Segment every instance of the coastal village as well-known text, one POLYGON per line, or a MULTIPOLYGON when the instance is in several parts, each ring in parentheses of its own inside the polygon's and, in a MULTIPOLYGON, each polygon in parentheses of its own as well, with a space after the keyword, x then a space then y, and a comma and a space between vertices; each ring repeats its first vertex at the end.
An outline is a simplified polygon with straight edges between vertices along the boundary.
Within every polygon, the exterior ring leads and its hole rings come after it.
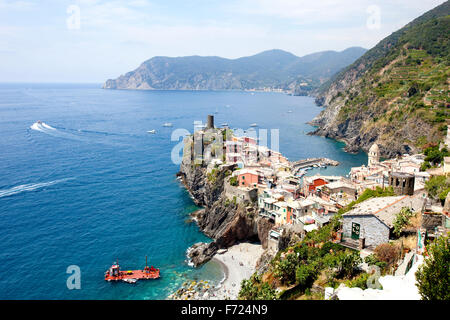
MULTIPOLYGON (((367 272, 373 267, 367 259, 373 258, 381 247, 400 243, 400 250, 383 274, 379 281, 386 290, 352 288, 342 284, 337 288, 322 286, 318 295, 323 299, 420 299, 413 273, 423 261, 426 240, 446 236, 450 226, 450 192, 443 202, 429 195, 425 183, 435 176, 450 176, 450 157, 445 157, 442 165, 423 171, 423 165, 426 158, 424 154, 405 154, 392 159, 381 160, 379 147, 374 142, 368 153, 368 163, 358 167, 353 167, 346 176, 325 175, 321 174, 308 175, 308 171, 314 168, 339 165, 338 162, 326 158, 308 159, 291 162, 279 152, 259 144, 256 138, 244 135, 235 136, 229 127, 218 128, 214 127, 214 117, 209 115, 206 125, 197 128, 193 135, 186 137, 183 159, 191 161, 196 166, 206 167, 208 180, 212 181, 220 170, 228 171, 223 187, 227 202, 247 207, 248 213, 256 219, 268 221, 271 227, 267 233, 267 239, 261 239, 266 255, 273 257, 283 251, 281 258, 289 254, 286 248, 303 239, 310 233, 317 232, 333 222, 333 217, 339 216, 338 223, 339 227, 332 237, 332 243, 358 253, 362 260, 357 267, 367 272), (400 214, 409 211, 409 220, 399 226, 400 214), (289 246, 283 239, 289 233, 289 246), (378 196, 366 196, 371 192, 381 194, 378 196)), ((199 294, 194 288, 184 289, 174 294, 172 298, 185 299, 238 298, 240 283, 233 283, 234 294, 199 294)), ((220 260, 222 256, 231 248, 219 250, 215 256, 220 260)), ((450 146, 450 127, 446 139, 441 147, 450 146)), ((252 270, 261 262, 253 261, 252 270)))

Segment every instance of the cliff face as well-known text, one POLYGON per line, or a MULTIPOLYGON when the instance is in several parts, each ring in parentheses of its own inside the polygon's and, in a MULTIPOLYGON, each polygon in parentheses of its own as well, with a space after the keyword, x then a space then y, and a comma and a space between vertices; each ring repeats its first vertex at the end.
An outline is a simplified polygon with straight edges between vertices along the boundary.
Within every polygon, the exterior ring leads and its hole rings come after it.
POLYGON ((224 185, 228 171, 232 170, 233 166, 228 167, 215 171, 215 177, 213 181, 209 181, 206 167, 192 165, 184 159, 178 174, 182 179, 187 189, 193 197, 196 204, 204 207, 204 210, 199 211, 196 215, 196 219, 199 227, 207 236, 213 239, 213 242, 206 244, 197 244, 190 248, 189 253, 192 262, 197 266, 209 260, 216 252, 219 248, 226 248, 234 244, 239 241, 261 241, 264 245, 267 241, 268 232, 272 226, 270 222, 257 216, 257 210, 256 203, 236 203, 228 199, 224 191, 224 185))
POLYGON ((374 142, 378 143, 382 157, 391 157, 397 154, 416 152, 429 142, 438 143, 445 134, 445 119, 450 117, 448 109, 449 50, 450 4, 446 2, 413 21, 401 29, 384 39, 351 65, 335 76, 318 90, 316 102, 326 108, 310 123, 318 127, 313 133, 346 142, 346 150, 352 152, 362 149, 367 151, 374 142))

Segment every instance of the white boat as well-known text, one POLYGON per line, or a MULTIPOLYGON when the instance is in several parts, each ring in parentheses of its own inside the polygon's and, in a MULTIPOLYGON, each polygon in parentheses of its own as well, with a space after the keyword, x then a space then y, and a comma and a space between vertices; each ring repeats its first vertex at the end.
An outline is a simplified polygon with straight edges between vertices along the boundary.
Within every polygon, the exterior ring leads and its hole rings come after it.
POLYGON ((164 122, 163 127, 171 127, 174 125, 171 123, 165 123, 164 122))
POLYGON ((156 130, 152 129, 154 130, 151 130, 147 131, 147 133, 154 134, 156 133, 156 130))
POLYGON ((136 283, 137 281, 137 279, 131 279, 125 278, 127 279, 121 279, 125 282, 130 283, 136 283))
POLYGON ((288 113, 292 113, 293 111, 292 110, 288 110, 288 113))
POLYGON ((259 125, 257 123, 253 123, 249 125, 252 127, 256 127, 259 125))
POLYGON ((229 124, 225 123, 220 124, 225 127, 225 126, 229 126, 227 125, 229 124))

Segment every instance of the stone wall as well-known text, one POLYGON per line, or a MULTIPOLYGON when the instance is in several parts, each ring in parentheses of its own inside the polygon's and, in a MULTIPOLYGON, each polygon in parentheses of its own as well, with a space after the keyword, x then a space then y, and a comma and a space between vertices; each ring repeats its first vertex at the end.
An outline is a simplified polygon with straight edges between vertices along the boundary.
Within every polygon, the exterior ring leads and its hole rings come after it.
POLYGON ((228 179, 226 179, 224 183, 225 196, 229 199, 232 200, 236 197, 236 202, 239 203, 243 203, 247 201, 252 202, 256 202, 258 198, 258 192, 256 188, 252 189, 246 189, 238 187, 232 186, 229 183, 228 179))
POLYGON ((351 238, 351 230, 353 222, 360 224, 360 238, 365 238, 365 246, 375 246, 389 241, 389 228, 373 215, 362 215, 358 216, 344 215, 343 229, 343 233, 344 237, 351 238))
POLYGON ((422 227, 428 229, 426 230, 430 232, 434 232, 435 228, 441 226, 443 226, 445 222, 444 217, 443 215, 439 214, 422 214, 422 227))

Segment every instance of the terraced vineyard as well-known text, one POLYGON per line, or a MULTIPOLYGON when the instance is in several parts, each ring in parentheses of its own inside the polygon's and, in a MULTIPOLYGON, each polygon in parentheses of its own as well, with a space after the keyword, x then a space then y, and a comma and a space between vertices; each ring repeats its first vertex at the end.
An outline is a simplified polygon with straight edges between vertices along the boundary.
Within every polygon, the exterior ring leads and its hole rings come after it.
POLYGON ((377 46, 370 50, 345 71, 338 76, 319 97, 328 107, 312 122, 320 127, 315 133, 346 141, 348 151, 356 151, 360 148, 367 150, 373 142, 379 143, 383 156, 392 156, 399 153, 420 151, 423 146, 430 143, 440 143, 447 129, 446 119, 450 119, 450 99, 449 95, 450 61, 449 39, 450 21, 450 4, 446 2, 380 42, 377 46))

